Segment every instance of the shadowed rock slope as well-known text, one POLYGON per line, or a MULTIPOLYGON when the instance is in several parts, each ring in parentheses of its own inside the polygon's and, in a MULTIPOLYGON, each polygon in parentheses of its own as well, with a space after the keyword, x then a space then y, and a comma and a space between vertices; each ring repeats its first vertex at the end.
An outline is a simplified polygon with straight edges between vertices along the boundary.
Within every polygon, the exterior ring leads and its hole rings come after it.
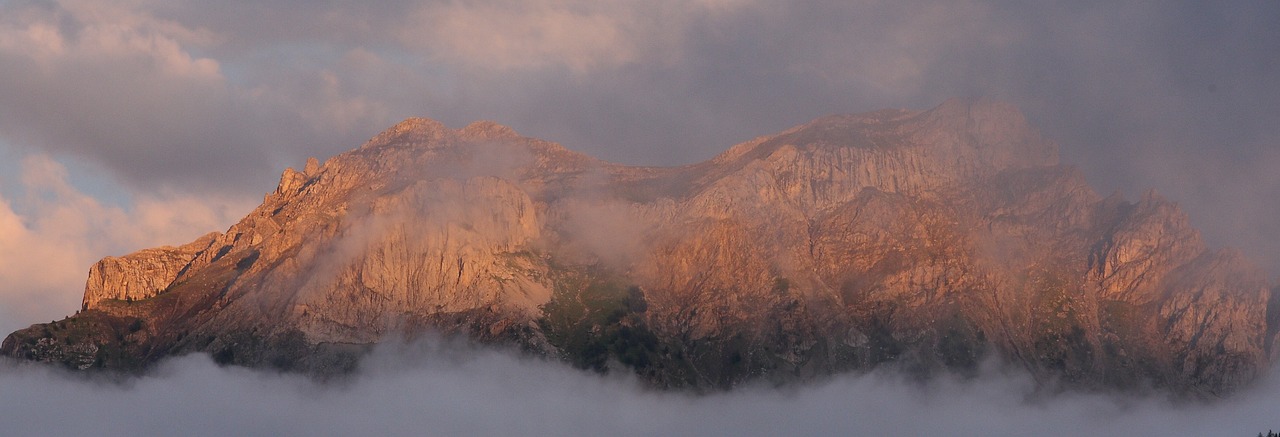
POLYGON ((657 387, 727 388, 751 380, 786 382, 887 365, 925 376, 944 369, 969 374, 987 357, 1027 369, 1045 384, 1092 388, 1162 388, 1195 395, 1221 395, 1258 377, 1269 364, 1277 323, 1269 277, 1234 251, 1208 249, 1176 205, 1152 192, 1135 201, 1095 194, 1075 169, 1059 163, 1055 144, 1040 137, 1010 105, 982 100, 952 100, 926 112, 894 110, 828 117, 736 146, 707 162, 676 168, 630 167, 603 162, 485 121, 454 130, 427 119, 408 119, 352 151, 284 173, 277 189, 240 223, 180 247, 159 248, 101 261, 91 269, 81 313, 67 319, 14 332, 0 350, 10 356, 83 368, 140 369, 167 355, 207 351, 219 362, 330 374, 350 370, 369 344, 437 331, 562 359, 581 368, 630 371, 657 387))

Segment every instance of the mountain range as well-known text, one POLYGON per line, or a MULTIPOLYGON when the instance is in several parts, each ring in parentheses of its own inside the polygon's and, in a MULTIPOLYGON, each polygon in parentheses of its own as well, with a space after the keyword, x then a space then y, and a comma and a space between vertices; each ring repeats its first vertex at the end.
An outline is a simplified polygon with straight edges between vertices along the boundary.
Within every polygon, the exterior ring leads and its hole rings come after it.
POLYGON ((638 167, 605 162, 483 120, 455 130, 433 120, 412 117, 381 133, 357 149, 283 173, 278 187, 239 223, 181 246, 155 248, 101 260, 89 270, 82 307, 75 316, 13 332, 0 347, 2 355, 82 369, 141 370, 168 356, 201 352, 222 363, 331 375, 352 371, 372 344, 434 333, 510 348, 603 372, 630 372, 656 388, 726 389, 748 382, 788 383, 886 366, 920 377, 945 372, 973 375, 988 360, 1024 369, 1045 385, 1121 390, 1155 388, 1199 396, 1222 396, 1261 376, 1276 357, 1280 301, 1268 274, 1231 249, 1209 249, 1177 205, 1150 190, 1135 200, 1097 194, 1012 105, 983 99, 952 99, 928 111, 894 110, 831 116, 734 146, 710 160, 680 167, 638 167))

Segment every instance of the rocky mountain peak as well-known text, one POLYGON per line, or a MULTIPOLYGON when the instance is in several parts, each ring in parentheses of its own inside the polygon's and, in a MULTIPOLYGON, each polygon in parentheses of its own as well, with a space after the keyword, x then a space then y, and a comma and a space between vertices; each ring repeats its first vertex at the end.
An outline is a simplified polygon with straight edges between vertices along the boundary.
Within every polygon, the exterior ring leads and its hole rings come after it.
POLYGON ((1151 192, 1132 203, 1117 196, 1101 198, 1075 169, 1058 164, 1055 144, 1040 137, 1014 106, 982 99, 955 99, 927 111, 890 110, 826 117, 733 147, 711 161, 677 168, 641 168, 605 163, 485 120, 455 131, 433 120, 412 117, 379 134, 356 150, 283 172, 278 189, 237 225, 176 248, 164 247, 102 260, 91 269, 82 311, 74 323, 40 325, 12 334, 0 347, 2 354, 81 367, 136 368, 172 354, 208 352, 219 362, 324 372, 351 368, 356 347, 432 329, 519 348, 599 371, 628 370, 657 387, 729 388, 753 379, 805 380, 836 372, 894 366, 921 375, 944 369, 971 373, 990 356, 1031 371, 1038 381, 1115 388, 1155 386, 1216 395, 1244 385, 1266 368, 1280 322, 1269 278, 1234 252, 1208 249, 1175 204, 1151 192))
POLYGON ((495 122, 486 120, 480 120, 471 123, 465 127, 460 132, 461 136, 466 139, 475 141, 482 140, 508 140, 522 138, 515 130, 507 126, 499 124, 495 122))
POLYGON ((139 251, 120 257, 107 257, 94 264, 90 269, 82 302, 82 309, 92 309, 105 300, 130 301, 140 301, 160 294, 179 276, 199 253, 209 248, 222 234, 217 232, 212 232, 198 238, 193 242, 177 247, 166 246, 139 251))
POLYGON ((924 112, 897 109, 883 110, 866 113, 827 116, 772 136, 762 137, 734 147, 712 160, 724 164, 762 159, 781 150, 793 149, 802 150, 861 149, 877 153, 905 157, 912 156, 916 159, 950 161, 964 168, 990 171, 1011 168, 1058 165, 1057 144, 1042 138, 1016 106, 1008 103, 981 98, 968 99, 951 99, 936 107, 924 112))
POLYGON ((921 114, 912 121, 916 129, 916 141, 923 144, 960 144, 977 152, 981 158, 997 168, 1058 165, 1058 153, 1056 144, 1043 138, 1027 121, 1023 113, 1014 104, 982 98, 953 98, 934 108, 921 114))
POLYGON ((309 157, 305 163, 303 173, 307 176, 313 176, 317 175, 320 168, 320 164, 317 158, 313 157, 309 157))
POLYGON ((427 144, 438 142, 444 139, 456 136, 456 132, 438 121, 432 119, 420 117, 412 117, 404 120, 377 135, 367 142, 361 148, 371 148, 395 144, 402 145, 427 144))

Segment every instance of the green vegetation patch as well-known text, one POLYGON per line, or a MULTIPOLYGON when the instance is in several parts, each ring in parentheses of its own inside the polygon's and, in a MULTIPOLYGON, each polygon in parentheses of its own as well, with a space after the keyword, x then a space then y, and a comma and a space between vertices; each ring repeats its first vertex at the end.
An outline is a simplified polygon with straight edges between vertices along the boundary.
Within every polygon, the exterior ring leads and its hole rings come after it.
POLYGON ((146 327, 145 321, 135 317, 124 317, 107 314, 100 311, 90 310, 62 320, 33 326, 13 333, 4 353, 29 360, 59 364, 68 368, 81 370, 98 369, 132 370, 141 368, 142 364, 138 356, 141 345, 139 332, 146 327))
POLYGON ((1034 327, 1034 341, 1032 345, 1035 360, 1044 368, 1060 372, 1069 380, 1082 379, 1092 366, 1095 359, 1093 347, 1084 328, 1079 303, 1071 293, 1079 287, 1059 275, 1049 272, 1042 272, 1033 277, 1030 285, 1035 292, 1035 305, 1033 313, 1034 327))
POLYGON ((628 284, 593 267, 580 271, 572 271, 559 278, 551 301, 543 306, 543 317, 537 321, 550 343, 561 351, 562 357, 578 368, 607 372, 611 360, 634 369, 642 375, 658 361, 659 340, 646 326, 643 317, 648 305, 643 292, 639 287, 628 284))

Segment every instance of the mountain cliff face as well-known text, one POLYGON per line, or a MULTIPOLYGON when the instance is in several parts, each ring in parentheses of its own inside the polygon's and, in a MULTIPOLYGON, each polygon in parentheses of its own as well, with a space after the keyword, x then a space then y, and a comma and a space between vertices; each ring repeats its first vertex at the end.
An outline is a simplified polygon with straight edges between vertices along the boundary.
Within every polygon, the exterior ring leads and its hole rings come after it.
POLYGON ((926 112, 895 110, 829 117, 738 145, 708 162, 673 168, 630 167, 600 161, 485 121, 454 130, 427 119, 408 119, 350 152, 285 173, 263 204, 224 233, 212 233, 182 247, 151 249, 101 261, 91 269, 82 310, 74 317, 12 333, 0 349, 6 355, 85 368, 137 369, 168 355, 207 351, 219 362, 326 373, 349 370, 368 344, 427 332, 456 334, 487 343, 506 344, 596 370, 629 370, 658 387, 727 388, 752 379, 782 382, 890 365, 922 376, 942 370, 973 373, 988 356, 1027 369, 1041 381, 1084 387, 1161 387, 1182 393, 1217 395, 1247 383, 1269 366, 1279 317, 1267 275, 1232 251, 1208 249, 1175 204, 1151 192, 1135 202, 1096 194, 1075 169, 1058 163, 1056 146, 1038 135, 1013 106, 982 100, 952 100, 926 112))

